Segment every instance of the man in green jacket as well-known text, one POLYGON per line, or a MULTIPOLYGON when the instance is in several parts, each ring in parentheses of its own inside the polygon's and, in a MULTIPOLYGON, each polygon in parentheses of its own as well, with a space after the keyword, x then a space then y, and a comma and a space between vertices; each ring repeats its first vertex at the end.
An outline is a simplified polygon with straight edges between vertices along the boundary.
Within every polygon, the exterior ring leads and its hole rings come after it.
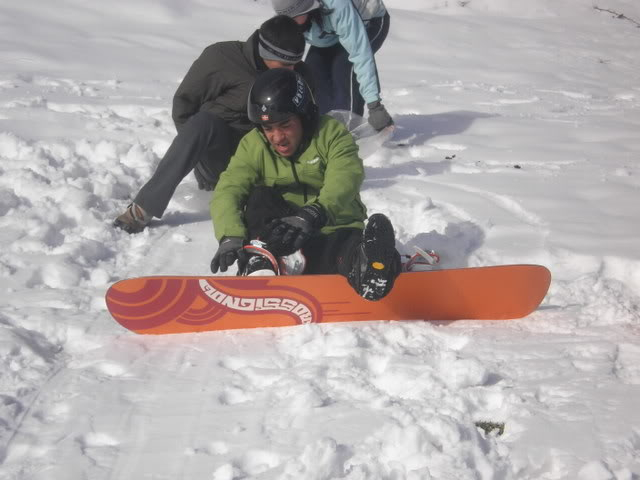
POLYGON ((367 214, 359 193, 364 177, 364 169, 355 141, 344 125, 329 116, 320 116, 311 91, 301 75, 287 69, 274 69, 259 75, 250 91, 248 105, 249 119, 259 126, 242 139, 226 170, 222 174, 212 197, 211 214, 219 247, 211 263, 212 273, 225 272, 237 259, 239 275, 277 274, 286 263, 304 258, 304 273, 317 274, 339 273, 346 277, 354 289, 365 299, 377 300, 388 294, 400 269, 400 256, 396 250, 393 227, 387 217, 381 214, 372 215, 365 224, 367 214))
POLYGON ((295 21, 285 16, 277 16, 265 21, 246 42, 235 41, 221 42, 208 46, 190 68, 177 90, 173 100, 172 116, 178 133, 150 179, 142 188, 123 214, 114 221, 115 226, 129 233, 137 233, 143 230, 152 218, 162 216, 177 186, 190 171, 194 171, 200 189, 212 190, 243 135, 254 127, 247 117, 246 101, 251 85, 259 73, 268 69, 281 67, 294 69, 310 79, 309 71, 301 61, 305 46, 304 38, 295 21))

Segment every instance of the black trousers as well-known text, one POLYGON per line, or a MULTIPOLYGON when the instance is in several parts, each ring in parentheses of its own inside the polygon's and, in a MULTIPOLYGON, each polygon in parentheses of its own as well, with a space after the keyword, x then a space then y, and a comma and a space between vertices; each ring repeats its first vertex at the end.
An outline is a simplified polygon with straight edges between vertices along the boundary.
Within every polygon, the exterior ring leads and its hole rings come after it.
MULTIPOLYGON (((334 110, 347 110, 362 116, 364 112, 364 100, 360 93, 360 87, 353 69, 353 65, 349 60, 349 54, 339 42, 333 46, 324 48, 311 46, 304 61, 312 71, 316 87, 315 97, 321 114, 334 110)), ((388 12, 385 16, 372 19, 366 24, 366 30, 371 47, 374 53, 378 51, 386 39, 389 30, 390 20, 388 12)))
MULTIPOLYGON (((323 234, 319 233, 308 240, 301 249, 308 262, 304 274, 340 274, 346 277, 351 269, 355 257, 356 249, 362 240, 362 230, 357 228, 342 228, 330 234, 323 234)), ((260 239, 266 225, 274 219, 296 214, 298 207, 288 203, 275 188, 259 186, 253 189, 248 199, 245 211, 245 219, 250 239, 260 239)))
POLYGON ((133 201, 140 206, 149 214, 161 218, 179 183, 197 166, 201 174, 213 185, 218 181, 220 175, 226 168, 230 158, 235 151, 240 140, 245 132, 231 128, 218 116, 209 112, 199 112, 194 115, 183 125, 159 164, 151 178, 141 189, 133 201))

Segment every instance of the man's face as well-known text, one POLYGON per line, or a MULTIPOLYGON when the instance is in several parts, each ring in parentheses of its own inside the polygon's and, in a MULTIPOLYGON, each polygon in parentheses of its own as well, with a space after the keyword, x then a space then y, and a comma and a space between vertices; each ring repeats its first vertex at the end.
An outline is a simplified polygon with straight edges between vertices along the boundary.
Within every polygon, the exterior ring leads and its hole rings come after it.
POLYGON ((298 115, 292 115, 284 121, 262 124, 263 131, 269 142, 277 152, 279 154, 284 157, 289 157, 295 154, 302 141, 303 133, 303 128, 301 120, 298 115))
POLYGON ((294 68, 295 64, 287 63, 281 61, 275 60, 273 60, 263 59, 264 62, 267 67, 267 68, 271 69, 276 68, 283 68, 291 70, 295 69, 294 68))

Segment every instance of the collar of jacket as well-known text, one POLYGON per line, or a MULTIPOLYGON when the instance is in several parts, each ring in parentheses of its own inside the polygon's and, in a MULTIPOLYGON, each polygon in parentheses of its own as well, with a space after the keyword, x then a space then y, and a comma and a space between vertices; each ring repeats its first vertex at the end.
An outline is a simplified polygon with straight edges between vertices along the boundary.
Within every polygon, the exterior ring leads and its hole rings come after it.
POLYGON ((267 70, 267 66, 262 59, 259 54, 258 46, 259 36, 259 32, 257 29, 244 43, 242 49, 243 53, 246 58, 251 64, 255 66, 257 72, 261 72, 267 70))

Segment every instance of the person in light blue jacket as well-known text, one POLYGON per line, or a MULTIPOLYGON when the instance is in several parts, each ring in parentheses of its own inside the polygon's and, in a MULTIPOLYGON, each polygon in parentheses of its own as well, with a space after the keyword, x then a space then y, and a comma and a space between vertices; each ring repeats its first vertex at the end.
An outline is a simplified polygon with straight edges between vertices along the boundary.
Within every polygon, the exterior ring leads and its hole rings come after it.
POLYGON ((365 103, 369 112, 368 120, 372 127, 378 131, 393 125, 393 120, 381 102, 379 77, 375 61, 374 54, 382 45, 388 33, 390 18, 382 0, 272 0, 273 7, 277 14, 290 16, 303 28, 306 40, 310 47, 304 62, 310 67, 316 83, 316 100, 322 114, 332 110, 347 110, 363 116, 365 103))

